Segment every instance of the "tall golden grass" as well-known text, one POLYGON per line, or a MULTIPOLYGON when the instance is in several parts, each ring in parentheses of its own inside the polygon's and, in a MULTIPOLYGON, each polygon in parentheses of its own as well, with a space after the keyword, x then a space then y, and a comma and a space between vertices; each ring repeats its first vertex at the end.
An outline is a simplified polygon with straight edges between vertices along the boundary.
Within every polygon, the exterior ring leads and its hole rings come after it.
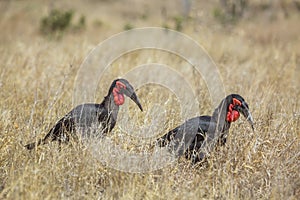
MULTIPOLYGON (((131 173, 123 172, 107 167, 97 159, 92 159, 89 151, 76 141, 59 149, 56 143, 42 146, 36 151, 27 151, 22 145, 44 136, 54 123, 72 108, 72 93, 77 71, 86 55, 100 42, 112 34, 122 31, 122 27, 129 21, 137 27, 150 26, 162 26, 162 20, 159 16, 160 3, 146 6, 149 16, 145 19, 138 18, 140 13, 132 11, 132 6, 137 10, 143 10, 143 4, 139 3, 126 5, 120 1, 90 1, 86 3, 78 1, 72 3, 58 2, 43 4, 38 1, 1 1, 0 38, 0 111, 0 150, 0 199, 300 199, 300 139, 300 40, 299 13, 293 10, 287 18, 268 18, 264 15, 242 20, 235 25, 223 26, 212 20, 210 9, 216 2, 205 5, 201 0, 195 6, 201 10, 192 10, 192 15, 199 18, 186 24, 183 31, 204 46, 218 66, 227 93, 240 93, 249 104, 254 118, 256 131, 252 133, 247 123, 242 119, 232 125, 226 146, 218 148, 211 156, 204 166, 192 165, 183 158, 162 169, 146 173, 131 173), (85 31, 65 34, 61 40, 50 40, 41 36, 38 30, 40 18, 45 15, 51 6, 63 8, 71 8, 85 15, 87 19, 87 27, 85 31), (99 19, 104 23, 99 27, 94 24, 99 19)), ((168 115, 165 127, 161 134, 180 124, 178 104, 174 96, 158 86, 147 86, 137 92, 146 110, 131 122, 142 126, 148 109, 157 103, 163 102, 168 115)), ((116 61, 112 69, 99 87, 98 102, 105 95, 113 78, 120 76, 133 65, 146 62, 148 56, 155 61, 177 66, 182 62, 169 55, 163 55, 159 52, 141 51, 123 57, 116 61)), ((192 80, 193 85, 199 87, 197 97, 203 102, 199 107, 199 114, 211 114, 214 108, 210 105, 210 97, 203 80, 192 80)), ((116 142, 123 144, 125 149, 136 148, 137 142, 120 130, 118 124, 111 134, 116 142)), ((150 149, 154 139, 149 139, 139 148, 150 149)), ((165 3, 174 6, 178 11, 171 9, 168 14, 172 15, 180 10, 180 5, 175 6, 170 2, 165 3)), ((121 108, 120 115, 125 114, 121 108)))

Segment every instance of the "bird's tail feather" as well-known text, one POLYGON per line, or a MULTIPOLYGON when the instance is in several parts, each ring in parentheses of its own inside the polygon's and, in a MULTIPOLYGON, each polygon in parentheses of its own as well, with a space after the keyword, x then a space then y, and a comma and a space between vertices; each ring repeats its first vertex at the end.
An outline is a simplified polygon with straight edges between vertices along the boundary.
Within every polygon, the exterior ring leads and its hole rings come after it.
POLYGON ((52 135, 52 130, 42 139, 40 139, 36 142, 30 143, 24 146, 26 148, 29 150, 31 150, 35 148, 37 146, 42 145, 40 144, 45 144, 48 139, 52 137, 53 133, 52 135))
POLYGON ((41 145, 39 144, 43 143, 44 140, 42 139, 40 139, 36 142, 30 143, 24 146, 26 148, 29 150, 31 150, 35 148, 35 147, 41 145))

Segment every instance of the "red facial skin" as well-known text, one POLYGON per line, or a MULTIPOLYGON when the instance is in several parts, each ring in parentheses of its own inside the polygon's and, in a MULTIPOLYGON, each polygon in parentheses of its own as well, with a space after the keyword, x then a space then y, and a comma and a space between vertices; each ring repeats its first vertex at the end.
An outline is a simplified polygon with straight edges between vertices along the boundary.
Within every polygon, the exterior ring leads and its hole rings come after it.
POLYGON ((120 93, 121 88, 122 89, 126 89, 126 84, 125 86, 122 82, 118 81, 117 80, 116 85, 113 90, 114 101, 116 105, 123 105, 125 101, 124 95, 120 93))
POLYGON ((233 122, 237 120, 238 120, 238 119, 240 115, 241 114, 237 111, 232 109, 234 108, 233 107, 237 105, 240 106, 241 106, 241 102, 238 99, 234 98, 233 99, 233 103, 229 105, 228 110, 227 117, 227 121, 229 122, 233 122))

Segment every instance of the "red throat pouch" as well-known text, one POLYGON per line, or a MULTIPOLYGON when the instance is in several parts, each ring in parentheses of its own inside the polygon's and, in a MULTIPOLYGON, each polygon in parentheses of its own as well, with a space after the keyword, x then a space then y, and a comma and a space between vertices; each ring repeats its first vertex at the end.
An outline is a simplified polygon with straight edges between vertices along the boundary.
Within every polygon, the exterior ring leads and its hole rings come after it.
POLYGON ((238 119, 240 115, 241 114, 237 111, 232 109, 234 108, 233 107, 237 105, 240 106, 241 106, 241 102, 238 99, 234 98, 233 99, 233 104, 230 104, 228 108, 227 119, 228 122, 233 122, 237 120, 238 120, 238 119))
POLYGON ((114 88, 113 91, 114 100, 115 104, 119 106, 120 105, 124 104, 125 100, 124 95, 119 93, 119 89, 118 88, 114 88))
POLYGON ((227 121, 229 122, 233 122, 237 120, 238 120, 238 119, 240 115, 240 113, 238 111, 234 110, 230 111, 227 113, 227 121))

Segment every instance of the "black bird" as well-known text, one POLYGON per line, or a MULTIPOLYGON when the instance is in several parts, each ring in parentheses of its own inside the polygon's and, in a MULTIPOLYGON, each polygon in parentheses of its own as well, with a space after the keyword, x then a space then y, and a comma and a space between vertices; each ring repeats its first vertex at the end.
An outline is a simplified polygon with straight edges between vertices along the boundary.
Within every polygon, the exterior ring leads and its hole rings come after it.
POLYGON ((123 79, 115 79, 112 83, 108 92, 107 96, 105 96, 103 101, 99 104, 85 104, 79 105, 72 110, 56 123, 54 126, 43 139, 41 139, 36 142, 25 145, 26 148, 30 150, 41 144, 45 144, 48 140, 53 141, 57 140, 60 143, 64 141, 68 142, 70 133, 74 133, 79 130, 83 130, 82 134, 86 133, 86 134, 90 135, 92 130, 96 131, 96 134, 104 135, 111 131, 115 126, 119 109, 119 106, 123 104, 125 100, 124 95, 130 97, 137 105, 141 111, 143 111, 142 107, 134 90, 134 89, 127 80, 123 79))
POLYGON ((212 115, 213 116, 201 116, 193 118, 188 120, 183 124, 170 131, 166 134, 157 140, 159 147, 167 146, 179 156, 184 154, 187 159, 191 159, 193 163, 199 162, 213 150, 214 146, 219 142, 222 146, 226 143, 226 139, 231 123, 235 121, 240 117, 240 113, 244 116, 251 125, 251 126, 254 131, 253 119, 249 110, 248 104, 245 102, 244 98, 237 94, 231 94, 221 101, 220 105, 216 108, 212 115))

